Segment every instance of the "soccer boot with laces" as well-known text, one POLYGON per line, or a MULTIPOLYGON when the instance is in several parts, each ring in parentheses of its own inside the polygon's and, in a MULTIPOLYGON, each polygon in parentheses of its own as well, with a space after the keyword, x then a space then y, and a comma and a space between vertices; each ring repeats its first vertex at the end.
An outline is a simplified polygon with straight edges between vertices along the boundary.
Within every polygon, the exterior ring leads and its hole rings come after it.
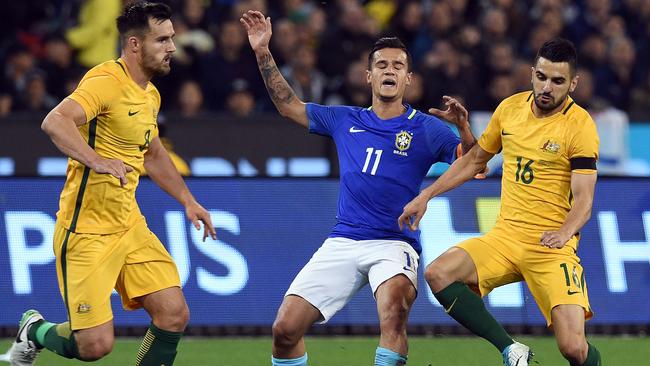
POLYGON ((38 321, 43 319, 42 315, 37 310, 28 310, 23 314, 19 324, 19 328, 18 333, 9 353, 10 362, 12 366, 30 366, 35 364, 35 360, 40 350, 33 341, 29 340, 28 337, 29 328, 38 321))
POLYGON ((503 358, 503 362, 505 366, 528 366, 534 355, 528 346, 518 342, 515 342, 504 349, 502 353, 503 358))

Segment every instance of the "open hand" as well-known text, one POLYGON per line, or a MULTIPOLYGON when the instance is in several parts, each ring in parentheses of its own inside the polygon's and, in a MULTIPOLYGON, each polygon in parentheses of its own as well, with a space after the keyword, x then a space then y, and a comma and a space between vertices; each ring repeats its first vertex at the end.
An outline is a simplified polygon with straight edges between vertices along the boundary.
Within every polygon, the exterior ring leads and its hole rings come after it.
POLYGON ((434 108, 429 109, 429 113, 435 116, 443 119, 450 122, 455 125, 459 128, 464 128, 468 126, 468 112, 465 107, 461 104, 455 99, 451 97, 447 96, 443 96, 444 105, 448 108, 444 111, 434 108))
POLYGON ((197 202, 195 201, 186 206, 186 214, 188 218, 193 224, 196 229, 200 231, 201 227, 200 221, 203 223, 204 229, 203 241, 205 241, 208 235, 214 240, 216 240, 216 232, 212 223, 209 212, 197 202))
POLYGON ((405 225, 412 231, 417 231, 419 224, 427 209, 427 205, 428 201, 427 197, 420 194, 410 202, 404 207, 403 212, 398 219, 398 223, 400 230, 403 230, 403 226, 405 225))
POLYGON ((571 235, 567 235, 559 231, 547 231, 542 234, 541 239, 541 245, 551 248, 555 248, 559 249, 565 246, 567 242, 571 239, 571 235))
POLYGON ((97 173, 104 174, 109 174, 119 179, 121 186, 124 187, 128 182, 126 174, 133 171, 133 167, 129 166, 119 159, 110 159, 99 157, 96 161, 92 162, 92 166, 89 167, 97 173))
POLYGON ((249 42, 254 52, 268 48, 272 32, 270 17, 265 17, 261 12, 250 10, 243 14, 240 20, 247 32, 249 42))

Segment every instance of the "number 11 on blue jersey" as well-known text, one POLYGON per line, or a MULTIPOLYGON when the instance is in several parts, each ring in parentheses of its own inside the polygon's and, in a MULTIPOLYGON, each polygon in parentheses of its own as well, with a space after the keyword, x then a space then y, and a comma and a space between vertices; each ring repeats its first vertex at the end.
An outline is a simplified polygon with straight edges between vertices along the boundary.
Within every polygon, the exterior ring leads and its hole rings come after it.
POLYGON ((376 150, 370 147, 366 149, 367 154, 366 159, 364 165, 362 169, 362 173, 366 173, 371 159, 374 151, 375 156, 376 155, 372 169, 370 173, 371 175, 375 175, 378 168, 383 151, 384 150, 376 150))

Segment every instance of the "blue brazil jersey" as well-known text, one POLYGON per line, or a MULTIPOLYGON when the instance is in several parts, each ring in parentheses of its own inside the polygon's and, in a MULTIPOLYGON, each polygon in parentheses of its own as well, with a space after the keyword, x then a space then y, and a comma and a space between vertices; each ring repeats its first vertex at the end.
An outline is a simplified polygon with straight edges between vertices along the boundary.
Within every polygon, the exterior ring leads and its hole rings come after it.
POLYGON ((337 221, 329 237, 342 237, 358 240, 386 239, 406 241, 420 254, 419 232, 412 232, 407 228, 400 232, 397 220, 406 204, 418 195, 423 180, 432 165, 437 162, 452 163, 456 156, 456 149, 460 141, 447 125, 435 117, 420 112, 405 104, 407 110, 403 115, 382 121, 370 108, 343 106, 325 106, 310 103, 306 106, 310 132, 331 137, 336 143, 340 168, 340 188, 337 221))

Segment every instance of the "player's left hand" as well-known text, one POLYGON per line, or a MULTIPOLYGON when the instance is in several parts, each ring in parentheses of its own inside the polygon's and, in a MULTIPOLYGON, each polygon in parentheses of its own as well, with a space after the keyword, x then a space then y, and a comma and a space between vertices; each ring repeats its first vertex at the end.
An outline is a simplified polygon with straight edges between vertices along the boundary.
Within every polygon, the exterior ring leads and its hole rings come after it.
POLYGON ((560 231, 547 231, 542 234, 541 238, 541 242, 542 246, 559 249, 565 246, 567 242, 571 239, 571 235, 567 235, 560 231))
POLYGON ((403 226, 405 225, 412 231, 417 231, 419 224, 427 209, 428 198, 420 194, 410 202, 404 207, 403 212, 398 219, 398 223, 400 230, 403 230, 403 226))
POLYGON ((197 202, 195 201, 185 207, 187 216, 197 230, 201 230, 201 226, 200 222, 203 222, 204 230, 203 241, 205 241, 208 235, 214 240, 216 240, 216 232, 212 223, 209 212, 197 202))
POLYGON ((448 108, 444 111, 434 108, 430 108, 429 113, 435 116, 451 122, 459 128, 465 128, 469 126, 468 117, 468 112, 466 108, 459 102, 454 98, 445 95, 443 98, 444 105, 448 108))

